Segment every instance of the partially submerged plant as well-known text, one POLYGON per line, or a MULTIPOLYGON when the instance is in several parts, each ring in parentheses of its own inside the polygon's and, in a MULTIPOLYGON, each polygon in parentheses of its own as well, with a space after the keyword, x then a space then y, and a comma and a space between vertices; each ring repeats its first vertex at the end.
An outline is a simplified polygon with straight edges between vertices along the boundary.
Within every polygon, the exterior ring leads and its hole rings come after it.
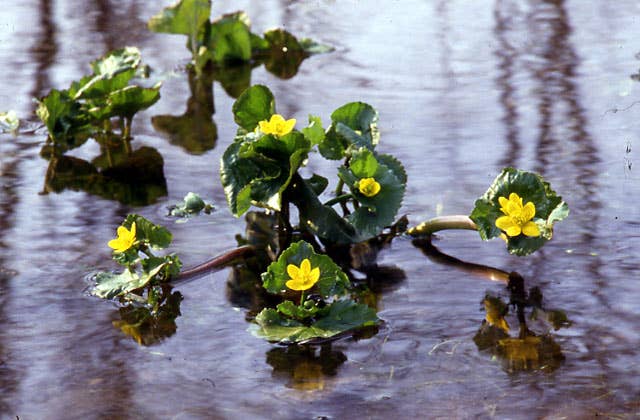
POLYGON ((523 256, 533 253, 551 239, 555 222, 563 220, 569 213, 568 205, 551 188, 549 184, 538 174, 506 167, 488 189, 475 203, 475 207, 470 216, 449 216, 434 218, 408 230, 411 236, 428 236, 437 231, 445 229, 464 229, 477 230, 484 241, 500 236, 506 242, 508 251, 513 254, 523 256))
POLYGON ((235 102, 233 108, 235 120, 239 126, 235 140, 224 153, 221 165, 221 178, 230 209, 234 215, 240 216, 253 205, 278 212, 282 216, 283 225, 290 226, 289 204, 296 205, 299 215, 298 229, 316 236, 326 244, 351 244, 370 239, 392 224, 400 207, 406 186, 406 174, 400 162, 390 155, 378 153, 375 149, 378 143, 377 113, 370 105, 359 102, 349 103, 333 111, 331 125, 325 130, 319 117, 310 116, 308 125, 300 130, 294 128, 295 120, 287 121, 277 113, 273 94, 266 86, 255 85, 245 91, 235 102), (333 160, 343 160, 337 171, 338 177, 333 197, 322 202, 321 197, 330 180, 317 174, 305 179, 300 173, 310 154, 316 147, 322 157, 333 160))
POLYGON ((303 59, 312 54, 331 51, 331 48, 305 38, 300 40, 282 29, 277 29, 265 32, 262 37, 251 32, 249 19, 244 12, 226 14, 213 21, 209 20, 211 12, 211 0, 180 0, 167 7, 148 21, 148 26, 151 31, 162 33, 180 34, 188 36, 187 47, 192 52, 192 63, 200 73, 209 62, 219 66, 236 62, 263 61, 268 70, 284 78, 292 77, 303 59))
POLYGON ((159 91, 160 87, 159 83, 150 88, 130 83, 136 78, 145 77, 149 69, 141 63, 140 51, 135 47, 126 47, 112 52, 91 63, 92 73, 75 82, 66 90, 53 90, 46 96, 40 99, 37 114, 46 126, 49 134, 49 140, 53 142, 56 152, 63 152, 81 145, 91 136, 100 142, 101 135, 112 132, 112 119, 120 120, 121 139, 127 142, 130 137, 132 119, 136 113, 153 105, 160 97, 159 91))
POLYGON ((262 276, 263 286, 270 293, 282 296, 286 299, 274 308, 265 308, 254 318, 259 328, 254 329, 255 334, 268 340, 289 343, 307 342, 319 339, 328 339, 367 326, 373 326, 379 322, 375 310, 352 299, 348 293, 350 284, 346 275, 328 256, 316 253, 309 243, 302 241, 293 244, 281 254, 277 261, 273 262, 262 276), (298 305, 291 300, 298 292, 300 296, 298 305))
POLYGON ((130 214, 117 229, 117 237, 108 243, 109 247, 113 249, 113 259, 125 269, 119 274, 100 272, 95 275, 95 286, 91 292, 96 296, 109 299, 118 298, 124 301, 143 302, 152 302, 155 298, 153 288, 167 282, 178 274, 182 265, 177 255, 173 254, 162 256, 156 256, 151 249, 164 249, 171 243, 172 235, 166 228, 154 224, 143 217, 135 214, 130 214), (146 298, 142 295, 145 289, 148 293, 146 298))

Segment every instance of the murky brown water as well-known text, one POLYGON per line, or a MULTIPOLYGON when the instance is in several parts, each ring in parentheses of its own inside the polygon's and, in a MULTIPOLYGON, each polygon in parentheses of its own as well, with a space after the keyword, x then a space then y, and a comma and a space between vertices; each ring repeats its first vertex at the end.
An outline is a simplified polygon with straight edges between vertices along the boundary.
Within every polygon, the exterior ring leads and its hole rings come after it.
MULTIPOLYGON (((547 307, 564 309, 574 325, 550 333, 566 358, 555 366, 516 371, 489 352, 479 350, 473 339, 484 317, 480 303, 487 291, 506 297, 504 286, 459 268, 428 259, 407 240, 397 240, 380 262, 402 268, 407 278, 377 296, 385 326, 371 339, 341 341, 314 353, 272 346, 246 332, 245 309, 235 307, 224 270, 177 287, 183 298, 175 334, 152 346, 142 347, 111 324, 121 318, 116 306, 84 295, 87 274, 95 269, 114 269, 106 243, 131 207, 81 192, 42 193, 47 164, 39 155, 45 132, 0 135, 0 409, 6 418, 303 418, 546 417, 640 416, 640 288, 637 283, 640 248, 640 184, 635 162, 640 143, 640 84, 629 77, 640 69, 640 4, 636 1, 389 1, 375 4, 354 0, 292 1, 215 1, 213 15, 244 8, 257 32, 276 26, 336 46, 336 52, 307 59, 294 79, 280 80, 260 67, 252 72, 252 82, 268 84, 276 95, 279 112, 305 120, 309 112, 328 120, 332 110, 349 101, 363 100, 380 110, 381 149, 402 159, 410 178, 403 209, 413 224, 439 214, 466 214, 502 167, 509 165, 542 173, 571 206, 571 216, 557 226, 555 238, 540 252, 528 258, 508 257, 500 241, 482 243, 473 232, 446 233, 435 243, 441 250, 465 260, 522 273, 529 287, 540 287, 547 307)), ((36 127, 32 98, 65 86, 88 72, 88 63, 106 51, 128 45, 139 45, 145 61, 161 74, 178 69, 189 59, 183 37, 148 33, 144 22, 161 7, 155 1, 30 0, 3 7, 0 16, 0 110, 14 109, 27 121, 25 130, 36 127)), ((235 234, 244 234, 245 222, 229 216, 218 176, 219 158, 236 131, 230 111, 233 100, 215 83, 214 90, 218 144, 191 154, 151 127, 151 116, 184 113, 190 93, 186 75, 178 70, 163 84, 161 101, 134 120, 134 145, 155 147, 163 157, 168 196, 133 210, 170 227, 175 236, 173 247, 188 267, 235 245, 235 234), (166 217, 166 206, 181 199, 190 190, 217 204, 216 213, 178 225, 166 217)), ((100 151, 89 143, 72 154, 88 160, 100 151)))

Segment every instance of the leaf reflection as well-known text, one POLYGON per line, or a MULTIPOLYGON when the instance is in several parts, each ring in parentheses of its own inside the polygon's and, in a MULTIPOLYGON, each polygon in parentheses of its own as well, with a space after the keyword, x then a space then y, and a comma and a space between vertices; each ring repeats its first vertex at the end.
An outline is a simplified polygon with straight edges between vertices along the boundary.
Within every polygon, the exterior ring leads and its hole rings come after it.
MULTIPOLYGON (((91 162, 75 157, 63 155, 51 155, 45 178, 43 193, 59 193, 65 190, 81 191, 108 199, 131 205, 147 205, 155 202, 158 198, 167 194, 167 188, 163 170, 164 162, 162 157, 156 149, 149 147, 142 147, 130 153, 126 150, 129 146, 122 143, 112 143, 106 141, 100 143, 102 153, 91 162)), ((48 146, 44 146, 40 154, 47 157, 51 150, 48 146)))
POLYGON ((113 326, 120 329, 123 333, 129 336, 140 345, 145 346, 150 346, 156 344, 173 335, 177 330, 175 319, 181 315, 180 310, 180 304, 183 298, 182 294, 178 291, 171 293, 171 288, 167 287, 161 292, 157 302, 153 306, 136 304, 132 303, 119 309, 120 320, 113 321, 113 326))
POLYGON ((544 371, 552 371, 558 368, 565 359, 561 348, 549 331, 572 325, 563 310, 549 309, 544 306, 542 292, 537 286, 526 291, 524 278, 517 272, 508 273, 496 268, 466 262, 443 253, 431 244, 430 239, 417 239, 412 242, 430 259, 494 281, 506 282, 505 296, 500 296, 490 292, 481 300, 486 314, 478 331, 473 338, 478 350, 488 352, 501 361, 503 369, 510 372, 539 370, 544 371), (515 317, 518 327, 513 333, 506 319, 515 317), (532 330, 527 323, 526 311, 530 312, 528 319, 538 332, 532 330))
POLYGON ((273 367, 272 376, 285 382, 286 387, 302 391, 317 391, 325 389, 329 378, 337 375, 337 370, 347 359, 346 355, 340 351, 333 350, 329 344, 320 347, 302 346, 276 347, 266 352, 266 362, 273 367))

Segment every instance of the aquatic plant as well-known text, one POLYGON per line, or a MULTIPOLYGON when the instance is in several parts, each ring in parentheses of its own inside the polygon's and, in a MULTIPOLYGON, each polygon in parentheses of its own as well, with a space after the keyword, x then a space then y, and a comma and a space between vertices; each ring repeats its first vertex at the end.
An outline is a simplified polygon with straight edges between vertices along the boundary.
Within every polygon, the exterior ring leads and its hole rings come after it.
POLYGON ((91 63, 92 73, 72 83, 68 89, 62 90, 53 89, 45 96, 39 99, 36 113, 46 126, 49 134, 48 140, 53 143, 55 153, 59 154, 82 145, 88 138, 95 138, 98 142, 102 136, 111 134, 113 130, 112 119, 118 119, 121 132, 120 139, 127 144, 130 138, 132 119, 136 113, 153 105, 160 97, 160 82, 151 87, 144 87, 138 84, 131 84, 132 80, 145 78, 149 70, 147 66, 142 65, 140 51, 135 47, 126 47, 111 52, 91 63))
POLYGON ((301 62, 311 54, 331 51, 331 48, 306 38, 298 40, 295 36, 282 29, 269 30, 261 36, 251 32, 249 17, 242 11, 224 15, 210 22, 211 0, 180 0, 165 8, 148 21, 148 28, 153 32, 187 35, 187 47, 192 55, 192 63, 199 73, 210 63, 219 66, 238 62, 263 61, 268 70, 285 78, 292 76, 301 62))

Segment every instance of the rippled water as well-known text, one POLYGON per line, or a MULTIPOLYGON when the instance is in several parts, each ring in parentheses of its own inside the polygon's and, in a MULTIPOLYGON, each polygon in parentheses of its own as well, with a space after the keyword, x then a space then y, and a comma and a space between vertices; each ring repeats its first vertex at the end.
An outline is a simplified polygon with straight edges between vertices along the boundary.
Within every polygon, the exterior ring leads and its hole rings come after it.
MULTIPOLYGON (((640 84, 629 77, 640 69, 640 4, 636 1, 389 1, 378 4, 355 0, 215 2, 213 15, 244 8, 258 33, 275 26, 336 46, 335 52, 306 59, 296 77, 282 81, 259 67, 252 72, 252 83, 266 83, 275 93, 279 112, 304 121, 309 112, 329 120, 330 111, 353 99, 368 102, 380 110, 381 149, 402 159, 409 175, 408 191, 401 211, 414 224, 438 214, 466 214, 502 167, 510 165, 542 173, 571 206, 571 216, 557 226, 555 237, 542 251, 526 259, 507 255, 500 241, 482 243, 472 231, 441 234, 435 245, 457 258, 523 274, 528 287, 540 287, 547 307, 565 310, 573 325, 550 333, 565 357, 558 365, 519 370, 476 345, 473 339, 484 317, 480 303, 487 292, 508 297, 503 285, 463 269, 427 258, 407 240, 398 240, 381 255, 381 263, 402 268, 406 278, 376 296, 384 326, 370 339, 340 341, 327 348, 306 351, 276 347, 246 333, 245 309, 235 306, 225 270, 176 287, 183 297, 175 333, 152 346, 140 346, 112 324, 121 318, 117 306, 85 295, 86 276, 95 269, 114 269, 106 243, 130 210, 170 227, 175 236, 173 247, 188 267, 234 246, 236 234, 244 234, 245 222, 228 214, 218 176, 219 158, 236 131, 230 112, 233 101, 216 83, 213 88, 218 141, 214 148, 195 155, 171 143, 151 125, 151 116, 184 113, 190 93, 183 67, 189 57, 182 37, 150 33, 144 22, 160 8, 155 2, 102 0, 97 2, 30 0, 3 7, 0 16, 0 110, 15 109, 24 120, 20 135, 0 134, 0 409, 7 418, 264 418, 510 417, 584 418, 598 415, 628 417, 640 416, 640 289, 637 282, 640 244, 640 185, 635 162, 640 143, 640 84), (166 78, 160 102, 134 119, 134 145, 155 147, 164 159, 167 194, 151 205, 134 208, 79 191, 42 194, 48 162, 38 155, 46 136, 35 120, 33 100, 88 73, 88 63, 106 51, 126 45, 139 45, 145 61, 166 78), (217 204, 217 212, 179 225, 166 217, 166 206, 179 200, 190 190, 217 204)), ((89 143, 72 154, 88 160, 99 151, 89 143)))

